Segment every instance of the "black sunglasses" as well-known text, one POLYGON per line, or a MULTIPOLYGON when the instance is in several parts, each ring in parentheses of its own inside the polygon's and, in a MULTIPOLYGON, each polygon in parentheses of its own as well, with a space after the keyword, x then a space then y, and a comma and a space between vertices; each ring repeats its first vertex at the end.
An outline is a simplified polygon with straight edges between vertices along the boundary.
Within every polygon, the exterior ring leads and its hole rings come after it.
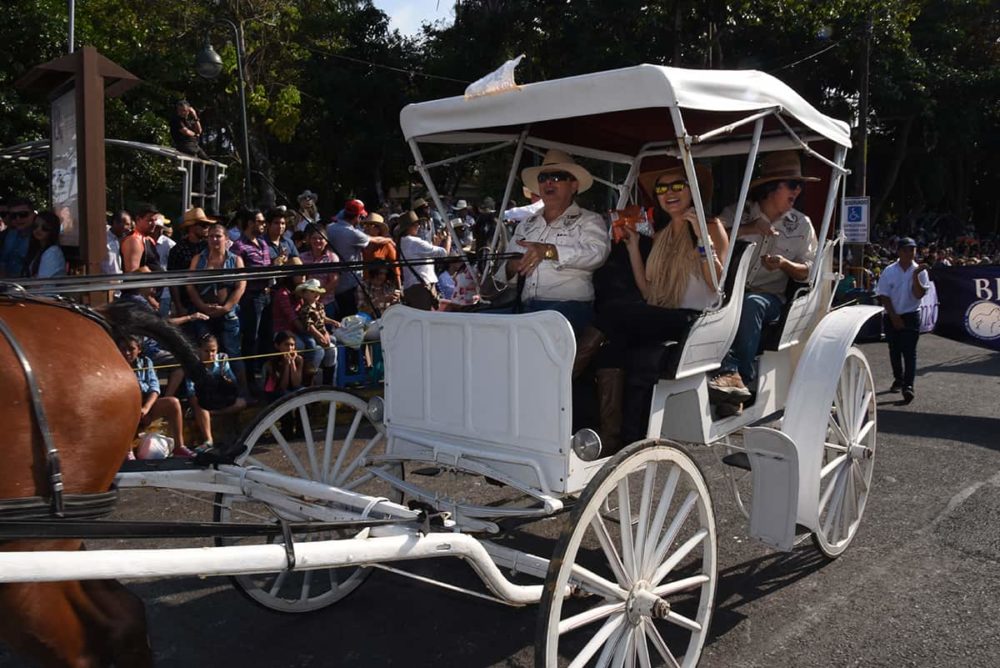
POLYGON ((538 182, 542 183, 550 181, 559 182, 575 180, 574 176, 568 172, 562 171, 556 171, 552 172, 544 172, 539 174, 537 178, 538 182))
POLYGON ((26 218, 32 215, 35 212, 29 211, 10 211, 7 215, 11 218, 26 218))
POLYGON ((797 190, 803 187, 805 182, 802 180, 794 179, 784 181, 789 190, 797 190))

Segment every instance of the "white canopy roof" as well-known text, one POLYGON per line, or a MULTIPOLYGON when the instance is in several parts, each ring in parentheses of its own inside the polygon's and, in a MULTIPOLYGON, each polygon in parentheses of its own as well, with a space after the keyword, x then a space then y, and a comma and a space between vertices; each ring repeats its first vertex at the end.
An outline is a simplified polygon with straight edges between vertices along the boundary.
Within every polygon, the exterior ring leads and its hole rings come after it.
MULTIPOLYGON (((516 90, 470 99, 455 97, 407 105, 400 113, 401 128, 407 140, 471 143, 516 137, 525 125, 531 124, 530 136, 569 146, 584 146, 611 154, 636 155, 641 147, 652 141, 676 141, 669 108, 682 109, 686 131, 693 135, 741 119, 749 113, 778 108, 788 124, 846 147, 851 146, 849 125, 822 114, 784 83, 769 74, 752 70, 692 70, 644 64, 632 67, 529 84, 516 90)), ((765 127, 776 130, 781 126, 771 117, 765 127)), ((753 126, 742 128, 748 135, 753 126)))

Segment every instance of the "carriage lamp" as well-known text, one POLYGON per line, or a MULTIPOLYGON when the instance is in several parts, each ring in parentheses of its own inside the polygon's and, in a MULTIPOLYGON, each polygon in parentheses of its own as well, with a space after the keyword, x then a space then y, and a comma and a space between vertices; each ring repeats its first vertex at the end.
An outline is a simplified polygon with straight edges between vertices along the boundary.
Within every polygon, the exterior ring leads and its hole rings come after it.
POLYGON ((585 428, 576 432, 572 438, 572 448, 575 454, 583 461, 593 461, 599 458, 602 450, 600 437, 593 429, 585 428))
POLYGON ((377 396, 371 398, 368 402, 366 409, 366 413, 368 417, 373 423, 380 424, 383 422, 384 414, 384 401, 382 397, 377 396))

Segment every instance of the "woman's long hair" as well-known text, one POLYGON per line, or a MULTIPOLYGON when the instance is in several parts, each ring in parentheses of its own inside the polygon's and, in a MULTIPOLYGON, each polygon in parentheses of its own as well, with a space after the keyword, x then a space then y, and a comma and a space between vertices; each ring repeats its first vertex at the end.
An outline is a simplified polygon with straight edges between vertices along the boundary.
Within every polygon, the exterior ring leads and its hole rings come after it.
POLYGON ((23 275, 29 277, 37 275, 42 255, 46 249, 54 245, 58 245, 61 226, 61 222, 57 215, 50 211, 44 211, 37 214, 32 227, 42 224, 48 233, 47 241, 44 245, 35 238, 33 230, 29 238, 29 243, 23 275))
POLYGON ((645 267, 646 278, 649 288, 647 299, 647 304, 667 308, 678 308, 684 296, 690 277, 698 271, 699 258, 695 248, 696 238, 687 222, 683 221, 683 227, 671 223, 656 233, 653 245, 645 267))

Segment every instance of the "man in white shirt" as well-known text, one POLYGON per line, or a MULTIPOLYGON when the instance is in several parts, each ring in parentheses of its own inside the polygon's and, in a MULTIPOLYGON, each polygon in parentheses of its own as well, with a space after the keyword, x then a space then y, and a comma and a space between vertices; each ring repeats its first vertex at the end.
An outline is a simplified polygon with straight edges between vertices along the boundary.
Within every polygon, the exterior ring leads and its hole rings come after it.
POLYGON ((888 345, 894 378, 891 392, 901 391, 905 403, 911 402, 915 396, 914 387, 917 342, 919 337, 920 321, 919 312, 920 302, 930 285, 927 266, 915 261, 916 242, 911 238, 905 237, 898 241, 898 260, 882 272, 875 292, 885 310, 883 327, 888 345))
POLYGON ((605 222, 598 214, 581 208, 574 201, 575 195, 588 189, 593 183, 593 177, 567 154, 557 149, 552 149, 546 155, 541 166, 527 168, 522 171, 522 180, 531 191, 539 194, 544 205, 541 211, 518 224, 509 247, 514 253, 520 247, 524 249, 522 257, 508 261, 505 268, 507 280, 518 274, 525 279, 521 299, 523 311, 555 310, 563 314, 576 332, 582 332, 593 318, 593 272, 604 263, 610 252, 610 238, 605 222))

